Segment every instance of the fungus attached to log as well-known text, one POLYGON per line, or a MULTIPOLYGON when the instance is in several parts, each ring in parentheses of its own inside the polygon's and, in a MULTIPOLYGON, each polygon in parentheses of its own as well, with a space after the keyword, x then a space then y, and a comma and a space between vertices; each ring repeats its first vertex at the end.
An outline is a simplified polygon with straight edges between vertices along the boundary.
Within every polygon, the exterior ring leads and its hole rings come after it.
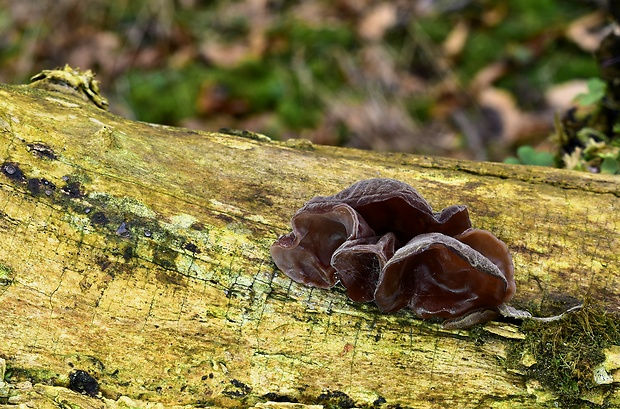
POLYGON ((352 207, 379 236, 389 232, 394 233, 397 239, 404 244, 417 235, 432 232, 438 232, 452 236, 458 234, 471 227, 467 207, 460 205, 451 206, 438 213, 434 213, 430 205, 414 188, 403 182, 393 179, 378 178, 360 181, 332 196, 319 196, 311 199, 297 213, 302 213, 311 209, 328 207, 343 203, 352 207))
POLYGON ((334 253, 331 260, 331 264, 338 273, 338 277, 347 290, 347 294, 350 299, 357 302, 366 302, 373 301, 376 287, 379 279, 379 274, 388 261, 394 254, 397 241, 394 234, 390 232, 381 237, 376 236, 347 241, 340 246, 334 253))
POLYGON ((507 246, 488 231, 472 229, 466 206, 450 206, 437 214, 415 189, 405 183, 391 179, 371 179, 358 182, 333 196, 311 198, 291 219, 292 232, 279 238, 271 247, 271 254, 277 266, 296 282, 320 288, 330 288, 339 281, 346 289, 350 300, 361 302, 374 301, 382 311, 392 312, 408 307, 420 318, 444 318, 447 327, 462 328, 496 318, 501 306, 511 299, 515 292, 513 265, 507 246))
POLYGON ((271 248, 271 254, 278 267, 296 282, 321 288, 330 288, 336 284, 338 280, 335 269, 331 264, 332 255, 343 243, 363 237, 374 237, 374 232, 352 207, 342 203, 329 203, 306 206, 298 211, 291 220, 292 232, 279 238, 271 248))
POLYGON ((496 311, 499 306, 511 299, 515 291, 512 261, 505 244, 487 231, 472 229, 454 238, 438 233, 432 233, 419 235, 397 251, 384 267, 375 291, 375 302, 383 312, 394 312, 406 307, 410 309, 420 318, 437 318, 451 319, 462 318, 471 314, 468 323, 472 325, 480 321, 488 315, 487 310, 496 311), (478 236, 479 251, 460 241, 462 235, 478 236), (490 253, 494 255, 499 252, 504 253, 492 261, 486 254, 490 253), (498 260, 502 268, 493 261, 498 260))

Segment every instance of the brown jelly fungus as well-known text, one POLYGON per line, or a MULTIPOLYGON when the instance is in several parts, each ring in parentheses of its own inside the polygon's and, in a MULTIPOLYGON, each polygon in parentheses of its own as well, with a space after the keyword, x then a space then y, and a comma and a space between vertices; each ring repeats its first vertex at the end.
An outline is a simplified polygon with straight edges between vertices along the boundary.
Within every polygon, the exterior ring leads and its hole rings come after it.
POLYGON ((350 300, 361 302, 374 301, 383 312, 394 312, 407 307, 419 318, 442 318, 446 328, 465 328, 494 319, 515 293, 514 268, 507 246, 490 232, 472 228, 466 207, 461 205, 450 206, 439 212, 434 212, 426 200, 413 188, 405 183, 391 179, 370 179, 361 181, 332 196, 320 196, 312 199, 296 212, 291 221, 292 232, 282 236, 271 246, 271 253, 276 266, 296 282, 320 288, 329 288, 340 282, 346 289, 350 300))

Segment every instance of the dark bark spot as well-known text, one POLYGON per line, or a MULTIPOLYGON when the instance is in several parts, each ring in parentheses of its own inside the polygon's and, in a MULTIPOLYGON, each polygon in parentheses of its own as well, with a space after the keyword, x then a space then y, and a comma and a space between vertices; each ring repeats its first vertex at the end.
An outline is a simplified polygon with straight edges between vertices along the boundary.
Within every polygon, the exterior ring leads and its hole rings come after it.
POLYGON ((26 179, 23 173, 19 167, 17 163, 9 162, 4 162, 1 167, 2 172, 5 176, 14 181, 19 182, 24 182, 26 179))
POLYGON ((83 370, 77 370, 70 373, 69 376, 70 383, 69 384, 69 388, 74 391, 94 397, 98 394, 99 390, 99 385, 96 379, 83 370))
POLYGON ((56 161, 57 157, 53 149, 46 145, 42 143, 32 143, 27 145, 28 150, 34 155, 39 158, 43 158, 56 161))

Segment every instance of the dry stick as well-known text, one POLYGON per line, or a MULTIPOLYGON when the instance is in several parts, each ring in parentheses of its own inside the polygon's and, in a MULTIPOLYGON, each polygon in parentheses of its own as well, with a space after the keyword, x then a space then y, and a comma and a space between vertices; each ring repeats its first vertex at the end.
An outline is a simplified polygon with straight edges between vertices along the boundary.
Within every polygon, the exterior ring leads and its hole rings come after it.
POLYGON ((534 316, 529 312, 524 310, 520 310, 506 304, 503 304, 498 307, 500 314, 505 317, 519 319, 530 319, 541 322, 551 322, 559 320, 565 315, 579 310, 583 308, 583 303, 577 305, 570 308, 564 312, 558 315, 547 317, 538 317, 534 316))

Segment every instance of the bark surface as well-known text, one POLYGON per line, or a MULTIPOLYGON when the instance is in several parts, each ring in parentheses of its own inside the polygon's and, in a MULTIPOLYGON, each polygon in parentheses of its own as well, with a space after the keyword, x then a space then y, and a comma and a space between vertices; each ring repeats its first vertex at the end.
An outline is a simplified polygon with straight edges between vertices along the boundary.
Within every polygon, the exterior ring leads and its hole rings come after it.
MULTIPOLYGON (((453 204, 467 204, 474 227, 489 230, 509 245, 515 263, 517 291, 511 305, 530 308, 558 301, 576 302, 588 298, 604 303, 610 313, 620 314, 620 271, 618 264, 620 241, 620 179, 545 168, 473 162, 318 146, 302 141, 277 142, 134 122, 102 110, 73 88, 60 86, 51 91, 40 86, 0 86, 0 357, 6 359, 11 383, 28 380, 36 387, 10 388, 11 398, 0 396, 0 408, 21 402, 72 402, 79 407, 122 407, 122 401, 158 402, 167 406, 250 407, 265 401, 287 401, 348 407, 497 407, 524 408, 553 406, 557 393, 507 364, 509 352, 523 337, 517 321, 489 323, 476 331, 447 331, 435 322, 418 320, 409 313, 381 314, 375 306, 350 302, 342 289, 320 290, 299 286, 277 271, 269 256, 269 244, 288 230, 290 216, 312 196, 332 194, 363 178, 390 177, 412 184, 438 210, 453 204), (70 370, 84 369, 98 380, 104 399, 89 398, 66 390, 70 370)), ((587 400, 620 405, 619 372, 608 368, 614 380, 587 400)))

